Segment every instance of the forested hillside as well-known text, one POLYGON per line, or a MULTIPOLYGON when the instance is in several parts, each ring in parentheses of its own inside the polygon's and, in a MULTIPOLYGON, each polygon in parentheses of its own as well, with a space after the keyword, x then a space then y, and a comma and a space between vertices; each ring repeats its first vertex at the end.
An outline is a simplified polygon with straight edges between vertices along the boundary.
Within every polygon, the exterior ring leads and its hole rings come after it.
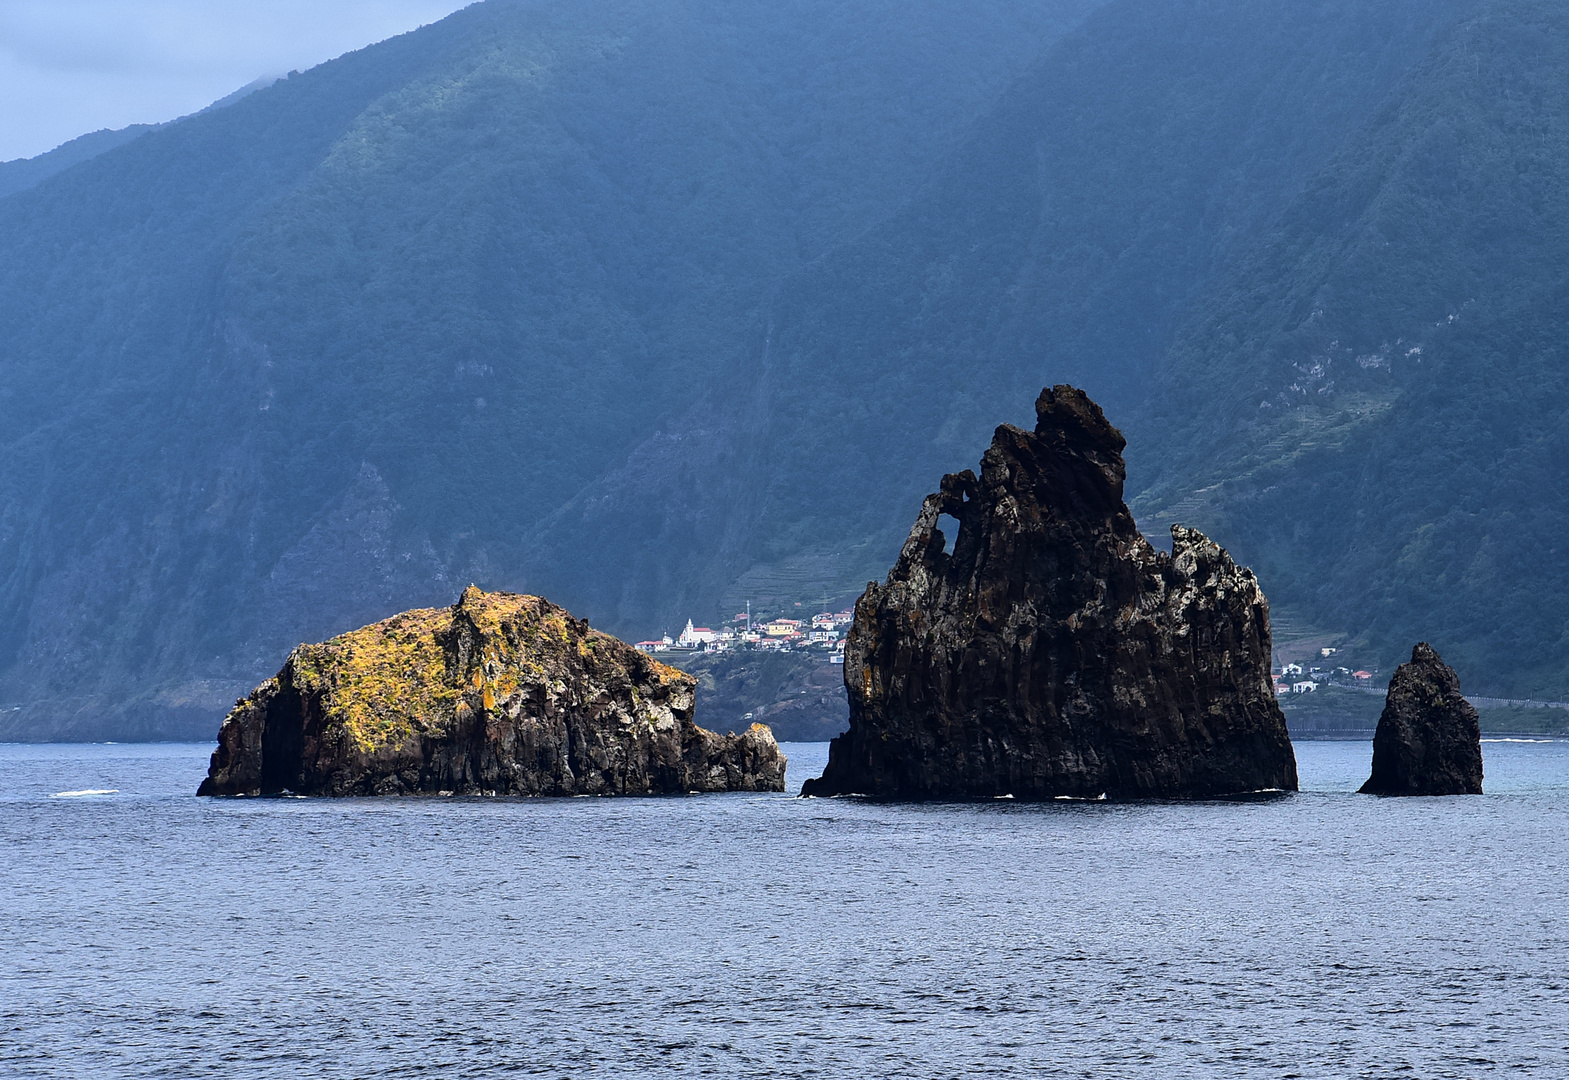
POLYGON ((65 170, 124 144, 152 129, 153 125, 133 125, 119 130, 101 130, 80 136, 50 151, 32 158, 18 159, 0 162, 0 197, 28 189, 65 170))
POLYGON ((233 695, 272 672, 288 648, 416 604, 448 603, 468 581, 544 592, 625 633, 662 612, 651 606, 585 607, 593 551, 546 566, 527 560, 539 522, 689 405, 704 384, 743 354, 746 330, 779 281, 900 205, 980 113, 1092 5, 1088 0, 878 0, 846 6, 826 0, 490 0, 423 29, 292 77, 226 107, 159 128, 0 201, 0 703, 0 733, 121 736, 169 733, 174 719, 204 738, 233 695))
POLYGON ((1016 84, 908 206, 792 278, 756 329, 747 362, 733 366, 685 422, 646 441, 627 462, 555 516, 536 556, 547 565, 590 550, 604 571, 587 582, 592 607, 614 609, 635 588, 701 605, 716 582, 729 584, 724 611, 746 598, 806 588, 851 594, 887 570, 921 501, 944 472, 974 466, 998 421, 1028 421, 1040 386, 1065 379, 1085 386, 1134 437, 1129 459, 1151 461, 1166 450, 1163 432, 1138 418, 1175 334, 1226 266, 1255 244, 1352 134, 1364 128, 1466 6, 1417 0, 1298 2, 1293 0, 1132 0, 1103 7, 1016 84))
POLYGON ((1569 580, 1557 556, 1569 506, 1557 490, 1569 453, 1563 334, 1569 19, 1548 0, 922 0, 897 3, 489 0, 436 25, 298 75, 220 110, 162 127, 0 201, 0 695, 0 734, 168 734, 171 715, 206 735, 229 697, 275 669, 288 647, 413 605, 450 602, 464 583, 540 592, 629 637, 758 602, 847 598, 888 567, 921 500, 943 472, 974 465, 996 422, 1026 419, 1043 383, 1085 385, 1129 435, 1129 493, 1147 530, 1194 523, 1255 566, 1280 616, 1390 660, 1431 639, 1475 692, 1569 698, 1569 580))
MULTIPOLYGON (((735 582, 727 602, 814 578, 846 591, 888 565, 920 498, 944 471, 973 465, 998 419, 1027 420, 1036 389, 1059 379, 1086 385, 1130 435, 1130 495, 1144 527, 1159 540, 1173 521, 1204 527, 1258 570, 1284 626, 1340 644, 1368 666, 1395 664, 1417 639, 1438 642, 1476 692, 1554 700, 1569 698, 1569 576, 1557 552, 1569 530, 1569 504, 1558 491, 1569 457, 1564 309, 1569 147, 1569 13, 1542 0, 1449 3, 1109 4, 1015 87, 906 209, 793 278, 760 326, 752 357, 695 413, 692 427, 737 463, 720 477, 685 478, 673 465, 686 448, 668 437, 654 440, 561 518, 567 544, 608 538, 636 507, 678 506, 732 527, 716 579, 735 582), (663 500, 643 494, 664 479, 663 500)), ((681 546, 645 548, 632 539, 606 561, 679 560, 681 546)), ((703 581, 706 551, 683 580, 703 581)))
POLYGON ((1321 626, 1341 629, 1390 657, 1421 637, 1437 642, 1472 687, 1510 696, 1563 699, 1569 689, 1569 604, 1569 502, 1562 491, 1569 460, 1569 10, 1544 0, 1502 0, 1479 6, 1442 35, 1420 67, 1296 197, 1264 240, 1224 276, 1179 335, 1151 404, 1149 426, 1164 449, 1140 506, 1151 521, 1183 518, 1213 527, 1269 582, 1271 599, 1321 626))

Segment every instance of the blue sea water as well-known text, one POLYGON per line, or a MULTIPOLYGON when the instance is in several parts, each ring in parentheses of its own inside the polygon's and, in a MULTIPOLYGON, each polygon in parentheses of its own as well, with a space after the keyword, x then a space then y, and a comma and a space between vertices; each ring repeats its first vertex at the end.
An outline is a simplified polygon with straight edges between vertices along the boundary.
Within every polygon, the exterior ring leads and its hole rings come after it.
MULTIPOLYGON (((717 1077, 1569 1077, 1569 741, 1486 743, 1486 797, 1382 800, 1352 794, 1369 769, 1369 743, 1298 743, 1304 793, 1268 801, 1130 805, 903 805, 751 795, 648 799, 199 800, 193 796, 209 746, 0 746, 0 1073, 8 1077, 712 1076, 717 1077)), ((789 744, 791 790, 823 766, 825 744, 789 744)))

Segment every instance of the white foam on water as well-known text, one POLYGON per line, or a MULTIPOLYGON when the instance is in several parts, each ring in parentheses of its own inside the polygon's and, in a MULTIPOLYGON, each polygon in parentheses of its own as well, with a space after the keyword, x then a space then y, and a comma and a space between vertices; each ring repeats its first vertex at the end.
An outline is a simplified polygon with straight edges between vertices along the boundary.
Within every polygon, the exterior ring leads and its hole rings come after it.
POLYGON ((1483 738, 1479 741, 1483 743, 1522 743, 1526 744, 1549 743, 1555 743, 1563 740, 1552 738, 1517 738, 1501 737, 1499 738, 1483 738))
POLYGON ((82 790, 57 792, 49 797, 53 798, 69 798, 110 795, 118 793, 118 789, 86 789, 82 790))

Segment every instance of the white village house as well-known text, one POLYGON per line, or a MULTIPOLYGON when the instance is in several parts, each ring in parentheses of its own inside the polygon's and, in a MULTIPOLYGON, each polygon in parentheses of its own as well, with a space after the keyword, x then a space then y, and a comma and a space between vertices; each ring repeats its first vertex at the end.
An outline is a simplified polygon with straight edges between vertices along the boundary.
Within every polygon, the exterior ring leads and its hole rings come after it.
POLYGON ((718 641, 719 633, 707 627, 694 627, 693 622, 689 619, 684 629, 677 639, 677 644, 683 648, 697 648, 718 641))
POLYGON ((674 640, 666 633, 661 639, 643 641, 635 643, 635 648, 649 654, 668 651, 674 646, 674 640))

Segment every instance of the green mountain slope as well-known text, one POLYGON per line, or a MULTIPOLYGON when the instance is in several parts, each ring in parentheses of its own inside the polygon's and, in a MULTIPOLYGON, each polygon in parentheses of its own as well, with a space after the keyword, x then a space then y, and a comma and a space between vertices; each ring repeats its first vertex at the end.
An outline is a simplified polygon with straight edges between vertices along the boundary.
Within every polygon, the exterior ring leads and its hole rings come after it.
POLYGON ((921 499, 943 472, 972 465, 997 421, 1025 418, 1041 384, 1069 379, 1089 389, 1129 434, 1130 493, 1152 533, 1174 518, 1202 526, 1251 564, 1300 642, 1348 639, 1373 663, 1432 639, 1475 692, 1569 698, 1558 481, 1567 455, 1561 349, 1566 17, 1546 0, 1179 0, 794 3, 488 1, 439 24, 294 77, 220 110, 164 127, 0 201, 0 703, 0 734, 169 734, 171 716, 206 734, 229 696, 274 669, 286 648, 413 605, 448 602, 466 582, 542 592, 623 635, 739 610, 846 596, 886 569, 921 499))
POLYGON ((591 550, 601 566, 590 606, 608 610, 679 599, 692 609, 734 611, 742 600, 853 594, 889 566, 923 496, 944 472, 973 466, 999 420, 1026 421, 1041 385, 1066 380, 1084 385, 1137 437, 1129 452, 1157 456, 1166 446, 1159 429, 1136 421, 1176 334, 1235 260, 1270 234, 1276 220, 1413 71, 1468 5, 1413 0, 1298 2, 1126 0, 1100 9, 1017 83, 909 205, 867 233, 807 267, 783 287, 753 336, 752 350, 682 423, 670 425, 551 518, 535 552, 542 564, 591 550))
MULTIPOLYGON (((0 161, 0 198, 34 187, 53 176, 125 144, 162 125, 156 124, 135 124, 119 129, 103 129, 74 138, 49 151, 30 158, 0 161)), ((274 78, 260 78, 205 107, 203 113, 223 108, 278 81, 274 78)))
POLYGON ((628 631, 659 613, 650 603, 585 608, 598 572, 591 553, 531 562, 538 523, 628 456, 742 355, 754 313, 787 275, 884 217, 1045 47, 1095 5, 1091 0, 873 0, 867 3, 689 0, 495 0, 151 133, 0 201, 0 704, 0 735, 168 735, 172 717, 204 736, 231 697, 274 669, 286 649, 409 606, 449 601, 467 581, 543 592, 628 631))
POLYGON ((156 125, 133 125, 120 129, 104 129, 77 137, 52 150, 34 157, 0 162, 0 198, 34 187, 56 174, 124 144, 152 129, 156 125))
POLYGON ((746 598, 848 593, 886 568, 920 499, 942 472, 970 465, 996 420, 1022 419, 1040 384, 1066 379, 1086 385, 1127 429, 1134 508, 1154 536, 1175 520, 1205 527, 1257 569, 1294 635, 1352 644, 1359 664, 1392 666, 1418 638, 1435 641, 1481 694, 1569 698, 1569 582, 1557 552, 1569 530, 1558 482, 1566 462, 1564 312, 1566 153, 1565 11, 1538 0, 1451 4, 1135 4, 1105 7, 1022 80, 908 207, 791 279, 757 331, 751 358, 700 406, 555 515, 539 547, 545 558, 594 543, 605 568, 600 603, 624 600, 630 583, 698 605, 717 589, 721 611, 746 598))
POLYGON ((1186 516, 1217 529, 1271 584, 1271 598, 1314 622, 1361 637, 1372 652, 1392 659, 1419 637, 1435 642, 1478 692, 1561 699, 1569 688, 1569 574, 1558 551, 1569 534, 1569 504, 1560 492, 1569 458, 1569 292, 1569 16, 1560 5, 1529 0, 1489 3, 1451 28, 1373 120, 1308 185, 1265 240, 1239 264, 1181 333, 1151 407, 1150 425, 1170 452, 1150 467, 1156 478, 1138 504, 1151 520, 1186 516))

